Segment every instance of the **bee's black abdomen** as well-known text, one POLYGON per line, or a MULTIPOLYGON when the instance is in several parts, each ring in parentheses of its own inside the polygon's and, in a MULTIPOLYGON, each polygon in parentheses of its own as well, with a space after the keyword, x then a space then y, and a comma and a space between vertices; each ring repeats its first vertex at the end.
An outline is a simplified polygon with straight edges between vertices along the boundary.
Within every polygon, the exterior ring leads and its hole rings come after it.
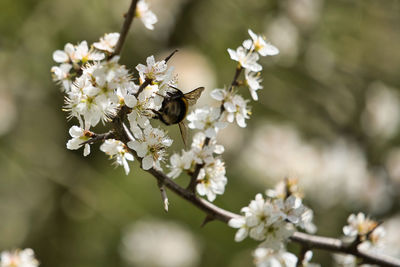
POLYGON ((176 124, 180 122, 185 118, 188 108, 188 104, 186 100, 182 97, 178 98, 172 99, 168 99, 164 100, 162 107, 160 110, 160 115, 159 117, 161 121, 167 125, 176 124))

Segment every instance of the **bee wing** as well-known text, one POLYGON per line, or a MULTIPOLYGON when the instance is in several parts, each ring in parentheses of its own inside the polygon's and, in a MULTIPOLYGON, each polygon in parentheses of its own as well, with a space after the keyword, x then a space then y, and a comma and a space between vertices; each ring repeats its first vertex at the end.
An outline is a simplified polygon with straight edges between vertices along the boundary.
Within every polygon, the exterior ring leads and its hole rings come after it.
POLYGON ((185 94, 184 95, 185 99, 188 101, 189 105, 194 105, 197 101, 198 99, 201 95, 204 90, 204 87, 199 87, 185 94))
POLYGON ((187 149, 187 126, 184 121, 182 121, 178 123, 180 131, 183 141, 185 149, 187 149))

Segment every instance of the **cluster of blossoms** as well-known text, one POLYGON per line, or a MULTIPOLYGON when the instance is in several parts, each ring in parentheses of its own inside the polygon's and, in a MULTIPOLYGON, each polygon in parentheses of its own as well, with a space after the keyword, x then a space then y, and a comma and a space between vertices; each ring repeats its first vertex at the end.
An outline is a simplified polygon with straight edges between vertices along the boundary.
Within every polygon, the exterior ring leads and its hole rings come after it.
POLYGON ((265 199, 261 194, 257 194, 254 200, 251 201, 249 205, 241 209, 244 216, 229 220, 229 226, 239 229, 235 236, 235 241, 239 242, 243 240, 248 236, 254 239, 262 242, 254 253, 255 261, 257 266, 296 266, 297 259, 293 254, 289 253, 285 250, 285 244, 288 239, 294 232, 297 226, 309 232, 315 232, 315 227, 312 222, 313 216, 313 211, 303 204, 301 194, 298 189, 294 180, 287 179, 278 184, 274 190, 267 190, 265 199), (273 265, 274 261, 284 263, 283 265, 273 265))
MULTIPOLYGON (((176 79, 172 74, 173 69, 168 67, 165 60, 156 62, 153 56, 148 57, 145 65, 140 64, 135 68, 138 72, 138 84, 133 77, 133 72, 118 63, 120 57, 113 54, 120 38, 119 33, 110 33, 105 35, 89 47, 85 40, 76 45, 69 43, 65 45, 64 50, 58 50, 53 53, 53 60, 60 64, 51 68, 53 80, 61 85, 61 90, 66 93, 64 110, 69 113, 69 118, 76 118, 80 124, 71 127, 69 131, 71 138, 67 143, 67 148, 74 150, 84 147, 84 156, 90 155, 90 141, 97 136, 91 129, 100 123, 110 123, 122 113, 126 116, 129 123, 128 131, 131 131, 131 141, 126 144, 119 140, 115 139, 115 133, 111 132, 105 137, 100 149, 119 165, 124 167, 126 174, 130 171, 128 162, 134 160, 132 150, 142 159, 142 165, 145 170, 152 168, 160 169, 160 162, 165 161, 166 150, 173 142, 162 129, 153 128, 149 120, 155 116, 154 112, 160 109, 165 96, 172 85, 176 85, 176 79)), ((148 9, 148 5, 143 1, 137 3, 136 16, 140 18, 147 28, 153 29, 153 24, 157 22, 157 17, 148 9)))
POLYGON ((199 195, 206 196, 209 201, 214 201, 217 195, 223 195, 227 181, 224 163, 220 157, 215 157, 214 154, 221 154, 224 150, 224 146, 216 144, 216 139, 210 139, 209 145, 205 146, 205 142, 207 134, 199 131, 193 138, 191 149, 187 151, 182 151, 181 155, 177 154, 173 154, 170 159, 170 171, 168 174, 169 177, 174 178, 178 177, 183 170, 189 173, 194 173, 197 164, 201 164, 203 167, 201 168, 197 177, 197 181, 196 190, 199 195))
POLYGON ((3 251, 0 255, 0 267, 35 267, 39 266, 39 262, 35 259, 34 250, 28 248, 23 250, 7 251, 3 251))
POLYGON ((216 137, 219 130, 225 128, 228 123, 233 123, 235 120, 239 127, 246 127, 246 119, 249 119, 250 110, 247 104, 250 100, 246 100, 234 90, 232 90, 234 86, 247 84, 253 97, 257 101, 255 91, 262 88, 260 84, 259 73, 263 67, 257 62, 260 56, 275 55, 279 53, 278 49, 270 44, 266 43, 262 37, 255 34, 249 29, 249 33, 252 39, 247 40, 243 42, 243 46, 239 47, 236 52, 230 49, 228 51, 232 59, 239 62, 237 69, 237 79, 243 69, 245 73, 246 82, 235 81, 229 89, 216 89, 211 92, 211 96, 221 104, 216 107, 207 107, 197 108, 187 116, 189 128, 202 131, 194 136, 193 143, 189 151, 184 151, 180 154, 175 154, 170 157, 170 171, 169 176, 176 179, 183 170, 192 175, 198 165, 202 166, 197 177, 196 190, 199 195, 206 196, 209 201, 214 201, 217 195, 223 194, 227 183, 226 172, 224 164, 219 156, 213 156, 223 153, 223 147, 216 144, 216 137))
MULTIPOLYGON (((358 249, 366 251, 382 252, 384 246, 382 240, 385 235, 385 231, 383 227, 377 222, 368 218, 365 214, 361 212, 357 214, 352 214, 347 218, 348 225, 344 226, 343 231, 346 239, 350 242, 356 242, 358 249)), ((338 265, 352 267, 358 266, 356 257, 349 255, 336 254, 334 258, 338 265)), ((366 267, 371 265, 363 264, 362 266, 366 267)))

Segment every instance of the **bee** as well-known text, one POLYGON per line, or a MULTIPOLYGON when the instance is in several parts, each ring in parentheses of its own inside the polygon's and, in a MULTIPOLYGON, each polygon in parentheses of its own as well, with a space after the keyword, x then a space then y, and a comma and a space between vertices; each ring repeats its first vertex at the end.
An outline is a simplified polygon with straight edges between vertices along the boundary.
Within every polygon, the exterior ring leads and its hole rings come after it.
POLYGON ((167 92, 163 102, 161 109, 157 111, 153 110, 157 118, 167 125, 178 124, 183 141, 186 148, 187 146, 187 127, 184 120, 188 112, 189 107, 195 104, 201 95, 204 90, 204 87, 199 87, 189 92, 184 94, 181 90, 175 87, 169 86, 175 90, 174 92, 167 92))

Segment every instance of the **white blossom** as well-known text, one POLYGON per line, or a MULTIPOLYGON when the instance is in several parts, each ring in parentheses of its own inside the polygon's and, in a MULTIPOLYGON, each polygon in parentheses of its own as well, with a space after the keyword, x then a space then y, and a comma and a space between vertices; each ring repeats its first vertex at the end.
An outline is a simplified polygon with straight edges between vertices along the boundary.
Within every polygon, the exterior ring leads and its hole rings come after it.
POLYGON ((140 0, 137 4, 136 9, 136 16, 141 19, 142 23, 144 24, 147 29, 152 30, 154 29, 154 24, 157 23, 158 20, 156 15, 150 10, 148 5, 144 0, 140 0))
POLYGON ((114 159, 116 164, 124 167, 124 168, 126 175, 128 175, 130 170, 129 166, 128 161, 133 161, 134 159, 133 155, 129 153, 125 146, 121 141, 113 139, 108 139, 100 146, 100 150, 110 156, 110 159, 114 159))
POLYGON ((147 170, 153 167, 156 169, 161 169, 160 161, 163 161, 166 155, 166 148, 172 145, 173 140, 167 136, 163 130, 157 128, 153 128, 149 125, 144 129, 143 134, 143 138, 140 140, 136 140, 128 142, 128 145, 131 149, 135 150, 138 156, 142 158, 142 169, 147 170))
POLYGON ((174 178, 178 177, 181 173, 183 170, 187 170, 190 169, 194 161, 194 155, 192 151, 186 151, 182 150, 182 155, 177 154, 173 154, 170 158, 170 164, 168 167, 170 168, 170 172, 168 174, 169 177, 174 178))
POLYGON ((221 154, 225 151, 223 146, 216 143, 216 139, 215 138, 211 138, 207 146, 203 145, 205 144, 206 136, 203 132, 199 132, 194 135, 191 147, 191 151, 193 152, 196 163, 201 164, 203 163, 208 164, 214 162, 214 158, 213 153, 217 154, 221 154))
POLYGON ((260 56, 256 53, 247 51, 244 47, 240 46, 241 47, 238 47, 236 51, 228 48, 228 52, 231 58, 232 59, 239 62, 242 67, 249 70, 254 72, 258 72, 262 70, 262 66, 257 62, 260 56))
POLYGON ((101 37, 99 42, 95 42, 93 45, 95 48, 100 50, 110 52, 108 53, 113 53, 114 51, 114 49, 119 39, 120 35, 119 33, 108 33, 101 37))
POLYGON ((246 127, 245 119, 249 119, 250 110, 247 106, 248 100, 244 100, 241 96, 236 94, 233 92, 229 92, 225 89, 216 89, 211 92, 211 96, 215 99, 222 102, 224 107, 224 114, 226 114, 226 118, 228 122, 232 123, 236 119, 237 124, 242 128, 246 127))
POLYGON ((263 247, 259 247, 253 252, 254 261, 257 267, 295 267, 298 259, 295 255, 284 250, 283 249, 275 250, 268 248, 263 247))
POLYGON ((244 47, 249 50, 254 50, 258 52, 261 56, 273 56, 279 54, 279 52, 278 48, 277 48, 271 44, 266 42, 264 37, 260 35, 255 34, 252 30, 249 29, 248 32, 252 39, 252 40, 249 39, 244 41, 243 44, 244 47))
POLYGON ((56 50, 53 54, 53 60, 59 63, 66 63, 70 62, 75 63, 85 63, 89 61, 97 61, 102 60, 106 57, 103 53, 95 51, 89 48, 86 41, 82 41, 82 42, 75 46, 69 43, 65 44, 64 50, 56 50))
POLYGON ((206 107, 202 108, 198 108, 188 115, 187 118, 190 123, 188 124, 189 128, 194 129, 199 129, 203 131, 207 137, 211 138, 215 137, 219 129, 226 127, 226 123, 219 121, 220 113, 220 108, 214 107, 206 107))
POLYGON ((51 69, 53 81, 60 83, 62 86, 62 91, 69 92, 72 81, 71 80, 70 72, 72 68, 72 65, 67 63, 64 63, 59 66, 53 66, 51 69))
POLYGON ((309 251, 308 251, 304 254, 304 258, 302 262, 302 266, 305 267, 321 267, 321 265, 316 263, 310 263, 311 259, 312 259, 313 253, 310 249, 309 251))
POLYGON ((352 237, 361 236, 365 236, 376 228, 378 224, 374 221, 365 216, 365 214, 360 212, 356 216, 355 214, 351 214, 347 219, 348 225, 344 226, 343 229, 343 233, 347 236, 352 237))
POLYGON ((272 248, 277 249, 291 236, 294 231, 293 225, 284 221, 287 217, 281 210, 279 205, 269 200, 265 200, 261 194, 257 194, 254 200, 250 202, 249 206, 242 208, 241 211, 245 215, 240 218, 234 218, 229 221, 229 226, 239 229, 235 237, 235 241, 239 242, 248 236, 256 240, 263 241, 262 245, 272 248))
MULTIPOLYGON (((66 145, 68 149, 72 150, 76 150, 82 147, 82 143, 89 140, 90 138, 90 132, 87 131, 77 126, 72 126, 69 131, 69 135, 70 134, 72 138, 68 141, 66 145)), ((86 156, 90 154, 90 145, 85 143, 84 148, 84 153, 83 151, 84 156, 86 156)))
POLYGON ((146 78, 153 81, 158 82, 162 81, 165 77, 167 72, 167 65, 165 61, 164 60, 156 62, 154 56, 148 56, 146 60, 147 65, 139 64, 136 67, 139 73, 141 79, 143 82, 146 78))
POLYGON ((12 251, 12 252, 7 251, 3 251, 0 256, 0 267, 35 267, 39 266, 39 262, 35 259, 34 251, 32 249, 28 248, 27 249, 21 250, 12 251))
POLYGON ((257 90, 259 90, 263 88, 263 87, 261 84, 262 80, 260 74, 260 72, 256 73, 251 71, 247 69, 245 69, 245 76, 246 82, 249 87, 249 90, 253 100, 257 101, 258 99, 257 90))
POLYGON ((227 184, 226 172, 224 164, 220 159, 216 159, 215 161, 207 165, 201 169, 197 178, 197 183, 196 190, 200 196, 207 196, 208 201, 214 201, 217 195, 221 195, 224 193, 226 184, 227 184))

